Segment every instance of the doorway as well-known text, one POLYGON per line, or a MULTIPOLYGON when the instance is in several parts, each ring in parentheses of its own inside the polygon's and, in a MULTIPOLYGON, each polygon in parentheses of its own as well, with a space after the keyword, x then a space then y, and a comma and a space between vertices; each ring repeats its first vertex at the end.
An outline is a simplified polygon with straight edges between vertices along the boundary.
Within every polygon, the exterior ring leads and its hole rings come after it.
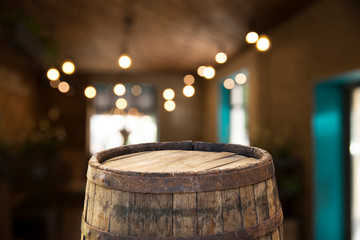
MULTIPOLYGON (((358 240, 355 235, 352 238, 350 228, 355 230, 355 225, 359 227, 359 222, 357 216, 354 211, 355 203, 353 198, 354 194, 352 186, 355 179, 349 176, 358 176, 360 173, 352 173, 353 168, 351 165, 353 160, 349 160, 350 133, 346 128, 350 120, 349 111, 346 111, 350 104, 347 100, 351 94, 344 90, 351 84, 358 84, 360 81, 360 72, 359 70, 325 79, 315 86, 314 92, 315 97, 314 114, 312 119, 313 131, 314 160, 313 163, 313 181, 314 217, 313 221, 314 233, 314 239, 347 239, 358 240), (350 203, 354 202, 354 207, 350 203)), ((358 119, 356 124, 360 125, 358 119)), ((356 154, 355 145, 353 147, 356 154)))
POLYGON ((349 126, 348 130, 349 134, 349 158, 348 165, 349 197, 350 203, 349 205, 350 209, 349 213, 351 232, 351 240, 360 240, 360 178, 360 86, 358 85, 354 87, 351 87, 349 92, 350 97, 349 106, 349 126))

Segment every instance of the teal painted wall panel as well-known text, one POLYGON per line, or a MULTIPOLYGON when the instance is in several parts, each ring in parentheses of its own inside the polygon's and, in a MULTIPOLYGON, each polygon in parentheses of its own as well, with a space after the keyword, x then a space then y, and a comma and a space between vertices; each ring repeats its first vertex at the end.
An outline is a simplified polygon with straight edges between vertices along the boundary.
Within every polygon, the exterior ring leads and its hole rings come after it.
POLYGON ((315 153, 314 179, 315 215, 315 239, 344 239, 344 224, 345 220, 344 195, 344 158, 343 141, 344 137, 343 130, 343 99, 342 86, 335 84, 323 83, 316 86, 316 97, 315 116, 313 120, 314 135, 315 153))
POLYGON ((317 240, 340 240, 345 238, 345 225, 346 212, 345 208, 346 200, 344 184, 345 184, 344 168, 345 164, 344 151, 344 113, 344 104, 343 87, 348 84, 360 82, 360 70, 357 70, 329 78, 315 86, 315 111, 313 119, 314 168, 314 238, 317 240))
POLYGON ((230 90, 224 88, 221 81, 220 81, 219 85, 218 89, 219 89, 220 102, 218 106, 218 125, 217 130, 218 128, 218 141, 222 143, 227 143, 229 142, 230 134, 230 112, 231 108, 230 103, 230 90))

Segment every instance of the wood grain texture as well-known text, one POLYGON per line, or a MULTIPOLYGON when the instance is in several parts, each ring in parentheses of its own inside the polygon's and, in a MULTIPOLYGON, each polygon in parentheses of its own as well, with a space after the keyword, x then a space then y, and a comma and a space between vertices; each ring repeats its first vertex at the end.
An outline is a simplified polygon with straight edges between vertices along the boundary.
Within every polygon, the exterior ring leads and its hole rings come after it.
MULTIPOLYGON (((100 234, 114 233, 124 237, 155 238, 188 238, 196 236, 201 236, 212 239, 211 235, 232 233, 244 228, 252 227, 270 219, 277 214, 281 207, 278 196, 275 177, 267 178, 258 183, 224 190, 207 191, 199 190, 193 192, 175 193, 164 193, 154 192, 142 193, 131 191, 131 187, 127 191, 112 188, 113 184, 103 185, 98 182, 94 183, 89 180, 98 178, 105 182, 109 175, 105 173, 91 173, 87 183, 84 204, 83 217, 86 223, 96 229, 104 232, 100 234)), ((207 147, 205 151, 199 151, 169 150, 138 152, 114 157, 101 163, 109 169, 113 169, 112 174, 121 174, 122 170, 132 170, 141 172, 143 180, 149 178, 149 184, 152 184, 151 178, 165 177, 174 178, 174 175, 151 174, 145 175, 150 171, 164 171, 164 173, 179 171, 182 173, 191 169, 194 175, 183 175, 189 177, 198 174, 214 174, 214 169, 218 170, 216 174, 231 174, 220 170, 245 167, 247 171, 253 169, 251 164, 257 164, 258 159, 243 156, 228 152, 221 152, 221 148, 215 148, 220 152, 210 152, 207 147)), ((283 239, 283 233, 282 226, 275 225, 269 232, 265 232, 259 240, 278 240, 283 239)), ((90 238, 87 232, 82 234, 90 239, 96 238, 93 234, 90 238)), ((197 183, 190 180, 190 187, 194 188, 197 183)), ((163 184, 171 184, 168 179, 163 184)), ((94 167, 93 171, 101 171, 94 167)), ((119 184, 124 184, 119 179, 119 184)), ((218 186, 215 181, 214 186, 218 186)))
POLYGON ((112 232, 118 233, 124 236, 128 234, 129 216, 129 205, 130 195, 133 193, 118 191, 112 191, 111 197, 110 210, 110 224, 109 231, 112 232))
POLYGON ((241 215, 243 218, 242 224, 243 228, 252 226, 253 225, 257 224, 256 205, 255 206, 254 191, 254 187, 251 185, 248 186, 240 188, 241 209, 241 215))
MULTIPOLYGON (((254 187, 254 195, 256 207, 256 211, 257 221, 258 224, 269 218, 269 211, 267 195, 266 183, 264 182, 260 182, 262 183, 255 184, 254 187)), ((272 236, 269 235, 259 238, 259 240, 271 240, 271 237, 272 236)))
POLYGON ((196 151, 174 150, 163 150, 159 151, 150 151, 119 156, 111 158, 102 163, 102 165, 117 171, 155 172, 176 172, 201 171, 218 169, 221 170, 230 168, 247 167, 257 163, 257 159, 228 152, 212 152, 196 151))
POLYGON ((173 197, 173 237, 188 237, 197 235, 197 193, 187 193, 183 194, 174 194, 173 197))
POLYGON ((206 192, 198 193, 197 204, 197 211, 198 233, 200 235, 207 235, 214 234, 223 233, 222 209, 221 193, 219 190, 214 192, 206 192))
POLYGON ((240 192, 240 190, 238 189, 233 189, 229 190, 225 190, 221 192, 222 204, 222 212, 223 218, 224 232, 236 231, 238 229, 242 228, 242 224, 243 220, 241 214, 240 192))

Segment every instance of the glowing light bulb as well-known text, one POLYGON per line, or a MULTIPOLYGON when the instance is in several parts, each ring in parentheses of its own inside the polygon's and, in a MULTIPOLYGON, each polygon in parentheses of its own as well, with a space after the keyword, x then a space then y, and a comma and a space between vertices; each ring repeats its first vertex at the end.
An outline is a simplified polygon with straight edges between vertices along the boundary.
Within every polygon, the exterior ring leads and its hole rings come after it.
POLYGON ((185 76, 183 80, 186 85, 192 85, 194 83, 195 79, 192 75, 189 74, 185 76))
POLYGON ((215 75, 215 69, 212 67, 206 67, 204 71, 204 77, 207 79, 212 79, 215 75))
POLYGON ((256 46, 259 51, 267 51, 270 47, 270 41, 267 36, 261 36, 258 41, 257 40, 256 46))
POLYGON ((62 68, 63 72, 67 74, 70 74, 74 73, 75 69, 75 65, 70 61, 67 61, 63 63, 62 68))
POLYGON ((225 88, 230 90, 230 89, 234 88, 235 84, 234 80, 230 78, 229 78, 225 80, 224 79, 223 85, 225 88))
POLYGON ((137 85, 135 85, 131 88, 131 93, 135 96, 139 96, 140 94, 141 96, 142 90, 141 86, 137 85))
POLYGON ((63 93, 67 93, 70 89, 70 87, 68 83, 64 81, 62 82, 60 82, 58 86, 59 91, 63 93))
POLYGON ((117 96, 121 96, 125 94, 126 90, 125 86, 122 84, 116 84, 114 87, 113 92, 114 90, 114 92, 117 96))
POLYGON ((170 112, 175 110, 176 106, 175 102, 171 100, 169 100, 164 103, 164 107, 166 111, 170 112))
POLYGON ((124 98, 119 98, 116 102, 116 107, 121 110, 123 110, 127 107, 128 103, 127 105, 127 100, 124 98))
POLYGON ((247 77, 244 73, 240 73, 236 75, 235 78, 235 82, 240 85, 246 83, 247 79, 247 77))
POLYGON ((247 43, 252 44, 257 42, 259 38, 259 35, 255 32, 250 32, 246 35, 246 39, 247 43))
POLYGON ((195 88, 192 86, 188 85, 184 87, 183 90, 183 94, 187 97, 191 97, 193 96, 195 92, 195 88))
POLYGON ((217 63, 222 64, 226 62, 227 60, 227 56, 224 52, 220 52, 216 54, 215 59, 217 63))
POLYGON ((90 86, 88 86, 84 91, 85 96, 90 99, 94 98, 96 95, 96 89, 94 87, 90 86))
POLYGON ((172 100, 175 96, 175 94, 174 90, 173 90, 170 88, 166 89, 165 89, 163 93, 163 95, 164 99, 168 100, 172 100))
POLYGON ((130 57, 128 55, 124 54, 125 55, 121 55, 118 61, 120 67, 126 69, 130 67, 132 62, 130 57))
POLYGON ((206 68, 206 66, 200 66, 197 70, 198 75, 202 77, 204 76, 204 72, 206 68))
POLYGON ((52 68, 47 71, 47 76, 49 80, 54 81, 58 80, 60 75, 60 74, 58 70, 54 68, 52 68))

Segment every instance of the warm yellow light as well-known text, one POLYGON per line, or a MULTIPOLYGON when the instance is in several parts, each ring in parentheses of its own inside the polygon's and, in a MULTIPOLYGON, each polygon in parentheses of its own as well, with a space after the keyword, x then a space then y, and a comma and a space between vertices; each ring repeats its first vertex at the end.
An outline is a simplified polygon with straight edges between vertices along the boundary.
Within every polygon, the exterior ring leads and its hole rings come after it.
POLYGON ((62 68, 63 72, 67 74, 70 74, 74 73, 75 69, 75 65, 70 61, 67 61, 63 63, 62 68))
POLYGON ((183 90, 183 94, 187 97, 191 97, 193 96, 195 92, 195 88, 192 86, 188 85, 184 87, 183 90))
POLYGON ((259 37, 259 35, 255 32, 249 32, 246 36, 246 41, 250 44, 256 43, 258 41, 259 37))
POLYGON ((70 87, 68 83, 64 81, 62 82, 60 82, 58 86, 59 91, 63 93, 67 93, 70 89, 70 87))
POLYGON ((135 85, 131 88, 131 93, 135 96, 139 96, 140 94, 141 96, 142 90, 141 86, 137 85, 135 85))
POLYGON ((212 79, 215 75, 215 69, 212 67, 206 67, 204 71, 204 77, 207 79, 212 79))
POLYGON ((56 87, 57 89, 60 82, 60 80, 51 80, 53 81, 49 81, 51 87, 56 89, 56 87))
POLYGON ((166 111, 170 112, 175 110, 176 106, 175 102, 171 100, 169 100, 164 103, 164 107, 166 111))
POLYGON ((128 55, 124 54, 125 55, 121 55, 118 61, 120 67, 126 69, 130 67, 131 66, 131 62, 132 62, 130 57, 128 55))
POLYGON ((130 115, 137 116, 139 115, 139 112, 137 108, 133 107, 131 108, 130 108, 128 112, 130 115))
POLYGON ((175 96, 175 94, 174 90, 170 89, 172 88, 168 88, 164 90, 163 95, 164 99, 168 100, 172 100, 175 96))
POLYGON ((270 47, 270 41, 267 36, 261 36, 258 41, 257 40, 256 46, 259 51, 267 51, 270 47))
POLYGON ((224 52, 220 52, 216 54, 215 59, 217 63, 222 64, 226 62, 227 60, 227 56, 224 52))
POLYGON ((47 76, 49 80, 54 81, 58 80, 60 75, 58 70, 54 68, 52 68, 47 71, 47 76))
POLYGON ((246 83, 247 79, 247 77, 244 73, 240 73, 236 75, 235 78, 235 82, 240 85, 246 83))
POLYGON ((124 110, 127 106, 127 100, 124 98, 119 98, 116 102, 116 107, 119 109, 124 110))
POLYGON ((204 76, 204 72, 206 68, 206 66, 200 66, 197 70, 198 75, 202 77, 204 76))
POLYGON ((185 84, 188 85, 192 85, 194 83, 195 79, 192 75, 189 74, 185 76, 184 79, 183 78, 185 84))
POLYGON ((122 84, 116 84, 114 87, 113 92, 114 90, 114 92, 117 96, 121 96, 125 94, 126 90, 125 86, 122 84))
POLYGON ((234 88, 235 84, 234 80, 230 78, 229 78, 225 80, 224 81, 223 85, 226 89, 230 89, 229 90, 233 88, 234 88))
POLYGON ((88 86, 84 91, 85 96, 90 99, 94 98, 96 95, 96 89, 94 87, 90 86, 88 86))

